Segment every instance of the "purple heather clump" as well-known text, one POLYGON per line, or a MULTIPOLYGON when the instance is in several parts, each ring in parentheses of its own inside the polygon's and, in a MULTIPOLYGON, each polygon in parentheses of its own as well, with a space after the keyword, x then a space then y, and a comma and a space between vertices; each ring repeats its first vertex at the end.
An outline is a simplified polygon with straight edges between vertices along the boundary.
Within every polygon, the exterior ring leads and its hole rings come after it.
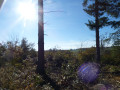
POLYGON ((90 83, 94 81, 98 76, 99 72, 99 65, 96 63, 85 63, 81 65, 78 70, 78 76, 81 81, 85 83, 90 83))

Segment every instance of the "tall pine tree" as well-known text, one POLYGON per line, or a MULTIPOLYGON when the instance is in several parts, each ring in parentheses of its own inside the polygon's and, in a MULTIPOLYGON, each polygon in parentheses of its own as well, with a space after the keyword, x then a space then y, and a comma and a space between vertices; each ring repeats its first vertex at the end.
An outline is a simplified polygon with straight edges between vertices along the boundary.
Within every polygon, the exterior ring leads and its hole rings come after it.
POLYGON ((84 8, 84 11, 88 14, 94 17, 96 19, 94 20, 88 20, 88 24, 87 22, 86 24, 90 29, 95 31, 96 33, 96 59, 99 64, 100 62, 100 51, 99 36, 99 32, 100 28, 102 28, 107 25, 108 25, 108 21, 109 21, 108 17, 105 17, 104 13, 105 15, 106 6, 104 5, 99 4, 101 3, 105 3, 106 0, 84 0, 83 4, 84 8))

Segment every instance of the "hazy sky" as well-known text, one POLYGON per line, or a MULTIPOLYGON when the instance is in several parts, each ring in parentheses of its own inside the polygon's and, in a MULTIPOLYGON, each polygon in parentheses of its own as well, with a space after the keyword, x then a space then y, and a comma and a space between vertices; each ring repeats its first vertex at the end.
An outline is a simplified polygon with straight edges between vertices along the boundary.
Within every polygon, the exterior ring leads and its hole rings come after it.
MULTIPOLYGON (((45 49, 48 49, 56 47, 60 49, 72 49, 84 47, 88 47, 95 46, 95 33, 94 31, 90 31, 88 27, 84 24, 87 23, 88 19, 93 19, 94 21, 94 18, 90 16, 83 11, 83 7, 82 4, 83 0, 46 0, 44 3, 44 9, 45 13, 44 14, 45 30, 44 30, 46 35, 45 36, 45 49), (49 12, 51 11, 58 11, 56 12, 49 12)), ((35 43, 35 47, 37 50, 38 32, 37 12, 37 0, 6 0, 6 2, 0 11, 0 42, 10 40, 14 38, 19 38, 17 39, 21 40, 21 38, 26 37, 29 42, 35 43), (25 12, 24 10, 27 10, 28 7, 23 7, 26 5, 30 6, 31 4, 29 5, 25 3, 32 3, 33 7, 31 6, 32 7, 29 12, 25 12), (32 12, 35 12, 31 14, 28 13, 32 11, 32 12)), ((111 29, 109 28, 104 28, 100 30, 100 35, 103 34, 111 32, 111 29)))

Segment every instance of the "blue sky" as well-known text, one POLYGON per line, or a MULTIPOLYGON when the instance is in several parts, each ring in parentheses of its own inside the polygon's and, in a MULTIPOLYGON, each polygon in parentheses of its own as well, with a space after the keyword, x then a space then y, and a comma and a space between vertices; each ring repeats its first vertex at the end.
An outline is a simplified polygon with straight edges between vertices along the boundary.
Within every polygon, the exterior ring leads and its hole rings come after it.
MULTIPOLYGON (((59 49, 74 49, 84 47, 88 47, 95 46, 95 33, 94 31, 90 31, 88 27, 84 24, 87 23, 88 19, 94 19, 94 18, 85 13, 83 10, 82 1, 84 0, 46 0, 44 3, 44 18, 45 26, 44 30, 46 35, 45 36, 45 50, 56 47, 59 49), (57 11, 55 12, 51 12, 49 11, 57 11), (48 12, 49 12, 51 13, 45 13, 48 12)), ((6 0, 5 4, 4 5, 0 11, 0 42, 5 41, 3 42, 10 40, 14 38, 18 38, 20 40, 24 37, 26 37, 29 42, 35 43, 35 47, 37 50, 38 32, 37 11, 37 0, 6 0), (21 19, 21 14, 20 14, 18 9, 19 3, 24 2, 28 2, 31 1, 34 3, 36 10, 36 12, 34 20, 26 20, 22 18, 21 19)), ((100 35, 102 34, 109 33, 113 30, 107 27, 100 30, 100 35)))

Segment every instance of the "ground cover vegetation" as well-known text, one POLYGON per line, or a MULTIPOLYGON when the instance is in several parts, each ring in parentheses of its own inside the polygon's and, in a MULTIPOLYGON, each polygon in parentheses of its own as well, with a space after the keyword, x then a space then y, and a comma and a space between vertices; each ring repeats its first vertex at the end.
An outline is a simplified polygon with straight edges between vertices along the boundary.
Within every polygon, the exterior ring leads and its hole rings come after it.
MULTIPOLYGON (((1 43, 0 46, 0 87, 1 89, 20 90, 24 89, 27 90, 31 90, 29 89, 36 90, 54 90, 52 86, 41 77, 42 76, 36 73, 37 53, 33 47, 34 44, 30 43, 29 43, 24 37, 19 44, 17 41, 9 41, 5 43, 1 43)), ((81 83, 78 77, 77 72, 80 65, 86 62, 95 62, 96 53, 96 49, 95 47, 91 47, 91 48, 72 50, 64 50, 52 49, 45 51, 45 69, 48 76, 53 80, 60 86, 61 90, 86 90, 92 86, 88 86, 85 84, 81 83)), ((102 83, 111 84, 115 87, 119 87, 120 85, 120 47, 119 45, 117 46, 113 44, 111 47, 102 47, 101 50, 101 66, 102 64, 101 72, 98 78, 98 82, 96 83, 102 83)))

